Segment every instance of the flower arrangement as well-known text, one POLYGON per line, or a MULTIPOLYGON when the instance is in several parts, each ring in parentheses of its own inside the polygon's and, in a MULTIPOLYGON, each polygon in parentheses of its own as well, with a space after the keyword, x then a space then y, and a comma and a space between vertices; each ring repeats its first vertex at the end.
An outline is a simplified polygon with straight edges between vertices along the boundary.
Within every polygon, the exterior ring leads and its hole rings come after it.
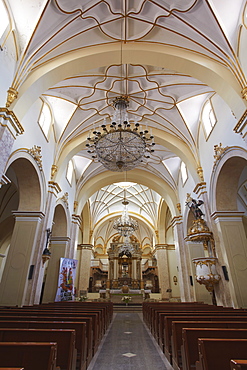
POLYGON ((127 304, 131 301, 131 297, 129 296, 123 296, 122 299, 123 302, 127 304))
POLYGON ((78 297, 74 300, 79 301, 86 301, 87 300, 87 296, 83 295, 85 296, 82 296, 78 297))

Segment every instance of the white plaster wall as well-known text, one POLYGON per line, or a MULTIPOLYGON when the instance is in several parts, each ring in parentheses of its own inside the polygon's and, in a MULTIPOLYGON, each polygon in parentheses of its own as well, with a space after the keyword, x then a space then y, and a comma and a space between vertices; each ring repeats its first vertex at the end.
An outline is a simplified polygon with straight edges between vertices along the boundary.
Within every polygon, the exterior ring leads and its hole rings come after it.
POLYGON ((215 154, 214 149, 214 145, 219 145, 221 142, 223 147, 230 146, 237 146, 246 147, 245 143, 241 136, 241 135, 234 133, 233 129, 237 123, 236 119, 233 115, 230 109, 227 105, 222 99, 219 95, 215 95, 212 99, 212 103, 213 107, 217 120, 217 122, 207 140, 202 126, 202 124, 200 130, 198 144, 200 148, 200 158, 201 164, 203 168, 204 174, 204 178, 207 184, 207 190, 209 191, 210 178, 212 171, 214 163, 214 156, 215 154))
POLYGON ((13 37, 13 35, 10 35, 6 43, 0 51, 0 72, 1 78, 0 99, 0 107, 4 107, 6 103, 7 97, 7 91, 12 84, 13 79, 14 75, 16 60, 16 52, 15 45, 13 37))
POLYGON ((176 297, 176 298, 180 297, 179 281, 178 270, 178 264, 175 250, 168 250, 168 262, 169 266, 170 282, 171 290, 172 288, 172 294, 171 292, 172 297, 176 297), (176 276, 177 278, 177 286, 173 281, 173 277, 176 276))

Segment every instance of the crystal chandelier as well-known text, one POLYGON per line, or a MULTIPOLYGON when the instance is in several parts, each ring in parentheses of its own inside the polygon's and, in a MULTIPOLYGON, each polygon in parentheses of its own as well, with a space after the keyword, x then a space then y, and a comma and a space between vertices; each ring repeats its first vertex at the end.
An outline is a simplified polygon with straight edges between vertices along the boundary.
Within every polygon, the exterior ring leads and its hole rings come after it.
POLYGON ((101 162, 104 167, 111 171, 117 171, 119 172, 131 170, 139 165, 143 160, 143 158, 150 158, 150 153, 154 152, 153 146, 155 145, 154 138, 147 129, 143 130, 139 123, 135 123, 132 128, 128 119, 127 110, 129 103, 127 96, 121 96, 114 99, 113 104, 115 112, 112 122, 108 130, 105 123, 101 127, 103 131, 94 130, 93 133, 94 137, 87 137, 88 143, 85 145, 89 148, 88 153, 92 154, 92 158, 97 158, 101 162))
POLYGON ((114 221, 113 228, 117 230, 119 234, 125 237, 127 237, 131 236, 134 232, 134 231, 138 229, 138 222, 129 217, 128 213, 127 206, 129 203, 125 198, 124 201, 122 203, 124 206, 124 210, 122 214, 118 219, 114 221))

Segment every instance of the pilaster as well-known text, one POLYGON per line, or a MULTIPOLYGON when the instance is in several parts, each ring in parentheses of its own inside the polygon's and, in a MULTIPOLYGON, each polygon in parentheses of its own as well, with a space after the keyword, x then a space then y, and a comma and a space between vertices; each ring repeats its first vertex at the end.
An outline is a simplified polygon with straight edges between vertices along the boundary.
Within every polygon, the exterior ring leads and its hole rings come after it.
POLYGON ((68 250, 70 242, 70 237, 51 237, 50 244, 51 257, 48 264, 46 280, 44 290, 42 303, 54 302, 57 291, 59 274, 60 262, 60 258, 68 258, 68 250))
POLYGON ((14 113, 6 108, 0 108, 0 154, 1 152, 0 161, 0 188, 1 186, 1 180, 5 170, 8 159, 11 153, 14 141, 17 135, 22 134, 24 130, 14 113))
POLYGON ((179 272, 178 270, 179 277, 180 293, 182 301, 194 301, 193 292, 190 282, 190 278, 189 278, 191 274, 190 267, 189 254, 188 247, 184 239, 183 227, 182 216, 177 216, 173 218, 171 223, 173 228, 174 236, 175 249, 177 253, 177 255, 179 266, 179 272))
POLYGON ((229 287, 232 303, 235 308, 243 307, 247 307, 247 293, 246 289, 247 273, 247 241, 242 218, 244 214, 243 212, 233 211, 219 211, 213 213, 212 216, 215 222, 217 228, 220 241, 220 247, 223 258, 223 262, 228 271, 229 277, 229 282, 225 282, 229 287))
POLYGON ((73 214, 72 216, 71 231, 70 236, 71 234, 71 243, 69 253, 69 258, 75 259, 76 257, 77 245, 78 235, 81 225, 82 220, 81 219, 80 215, 73 214))
POLYGON ((167 244, 157 244, 155 247, 155 251, 157 258, 158 273, 159 277, 159 282, 161 297, 162 300, 171 298, 170 297, 170 292, 169 294, 170 285, 169 268, 168 259, 167 248, 167 244))
POLYGON ((77 248, 78 250, 78 285, 77 290, 79 294, 81 290, 83 291, 87 291, 89 284, 90 273, 91 261, 92 250, 93 246, 90 244, 79 244, 77 248))
MULTIPOLYGON (((15 224, 11 240, 9 252, 6 261, 5 267, 0 285, 0 304, 13 306, 16 305, 21 306, 30 301, 30 291, 27 290, 29 281, 28 278, 30 267, 33 263, 33 259, 37 243, 37 236, 39 232, 44 215, 42 212, 25 212, 17 211, 13 213, 15 220, 15 224)), ((34 263, 34 269, 38 267, 34 263)))

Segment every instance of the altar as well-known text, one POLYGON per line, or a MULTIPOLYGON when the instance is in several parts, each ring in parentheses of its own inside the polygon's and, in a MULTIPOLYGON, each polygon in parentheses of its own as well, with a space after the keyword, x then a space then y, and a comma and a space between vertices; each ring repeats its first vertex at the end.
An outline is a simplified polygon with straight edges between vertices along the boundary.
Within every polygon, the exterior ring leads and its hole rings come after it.
POLYGON ((109 267, 107 285, 107 289, 122 289, 122 287, 127 286, 131 289, 136 291, 142 289, 143 289, 142 272, 141 264, 142 256, 142 252, 139 244, 132 235, 131 242, 131 251, 121 251, 125 243, 119 242, 119 238, 114 237, 114 242, 110 244, 110 247, 108 251, 109 267))
POLYGON ((103 289, 99 291, 101 299, 102 298, 107 298, 111 300, 114 304, 118 304, 123 303, 122 299, 124 296, 128 296, 132 298, 131 299, 130 304, 142 304, 142 302, 150 297, 151 290, 143 290, 143 291, 136 289, 129 289, 129 293, 125 293, 120 289, 111 289, 107 291, 103 289))

